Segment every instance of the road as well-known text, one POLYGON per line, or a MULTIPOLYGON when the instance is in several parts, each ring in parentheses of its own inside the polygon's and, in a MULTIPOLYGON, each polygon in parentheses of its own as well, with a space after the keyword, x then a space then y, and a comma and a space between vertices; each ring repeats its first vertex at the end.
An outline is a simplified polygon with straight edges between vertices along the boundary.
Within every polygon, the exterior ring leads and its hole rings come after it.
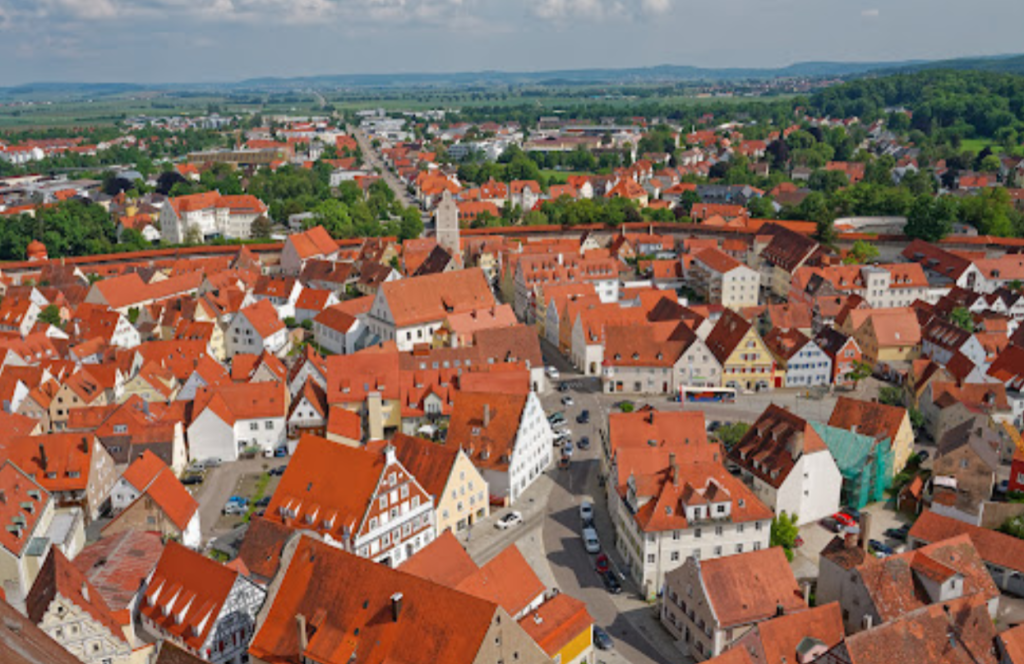
POLYGON ((419 209, 419 204, 410 194, 407 188, 387 166, 384 162, 380 153, 373 146, 366 134, 360 127, 350 128, 350 133, 354 136, 360 148, 366 166, 378 171, 399 200, 406 206, 411 206, 419 209))
POLYGON ((591 438, 590 450, 576 450, 569 470, 560 470, 553 466, 526 491, 513 508, 523 514, 524 524, 512 530, 499 532, 492 523, 508 510, 501 510, 460 537, 474 561, 482 565, 512 543, 517 545, 542 582, 585 602, 595 623, 611 635, 615 643, 615 650, 597 653, 596 661, 608 664, 665 664, 690 662, 674 646, 670 637, 657 621, 656 605, 646 603, 631 580, 623 579, 623 594, 613 595, 606 591, 594 569, 594 556, 585 552, 580 539, 579 503, 589 498, 595 506, 595 522, 604 550, 617 566, 622 563, 614 549, 613 531, 602 488, 599 484, 599 424, 606 420, 606 406, 593 381, 571 373, 565 363, 553 358, 553 363, 565 368, 562 378, 575 388, 570 392, 575 403, 568 408, 560 402, 564 394, 553 390, 540 396, 546 412, 565 410, 576 442, 583 436, 591 438), (584 426, 576 422, 576 417, 584 407, 591 411, 591 422, 584 426))

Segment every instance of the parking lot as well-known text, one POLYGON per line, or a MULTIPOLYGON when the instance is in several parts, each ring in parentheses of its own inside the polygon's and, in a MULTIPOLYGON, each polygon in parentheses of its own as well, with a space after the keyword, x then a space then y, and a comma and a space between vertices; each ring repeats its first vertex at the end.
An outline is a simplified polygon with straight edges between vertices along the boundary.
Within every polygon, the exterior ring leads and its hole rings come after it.
POLYGON ((270 471, 285 466, 289 458, 262 458, 244 459, 207 469, 205 480, 201 485, 190 488, 200 504, 200 516, 204 544, 228 532, 245 521, 245 514, 223 515, 224 507, 232 496, 246 498, 251 506, 261 497, 268 497, 272 495, 281 477, 270 476, 270 471))

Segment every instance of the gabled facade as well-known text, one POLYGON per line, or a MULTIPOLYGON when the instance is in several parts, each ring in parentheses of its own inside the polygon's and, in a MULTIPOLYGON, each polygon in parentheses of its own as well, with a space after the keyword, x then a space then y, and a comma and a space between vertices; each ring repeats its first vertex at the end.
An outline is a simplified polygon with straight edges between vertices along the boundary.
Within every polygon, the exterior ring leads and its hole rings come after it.
POLYGON ((740 467, 742 476, 757 496, 777 514, 784 513, 796 518, 799 524, 813 523, 835 512, 839 508, 842 476, 828 448, 812 426, 801 418, 777 406, 771 405, 752 426, 742 440, 729 450, 729 459, 740 467))
POLYGON ((166 547, 148 581, 139 603, 140 625, 152 638, 167 640, 190 653, 214 664, 243 664, 250 641, 254 633, 257 613, 263 604, 266 593, 255 583, 235 570, 171 541, 166 547))
POLYGON ((301 439, 266 512, 267 517, 296 530, 310 530, 350 552, 396 568, 435 537, 435 513, 433 499, 397 458, 393 447, 387 446, 377 452, 354 448, 309 435, 301 439), (338 468, 345 468, 345 481, 339 481, 338 468))

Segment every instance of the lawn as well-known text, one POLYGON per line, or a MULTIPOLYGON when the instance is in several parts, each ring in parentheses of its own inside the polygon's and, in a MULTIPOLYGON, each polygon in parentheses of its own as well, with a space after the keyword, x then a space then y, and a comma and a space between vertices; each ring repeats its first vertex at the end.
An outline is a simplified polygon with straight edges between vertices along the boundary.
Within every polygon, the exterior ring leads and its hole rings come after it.
POLYGON ((978 138, 974 139, 963 139, 961 142, 961 150, 968 150, 978 155, 985 147, 991 147, 993 152, 999 152, 1000 148, 996 142, 991 139, 983 138, 978 138))

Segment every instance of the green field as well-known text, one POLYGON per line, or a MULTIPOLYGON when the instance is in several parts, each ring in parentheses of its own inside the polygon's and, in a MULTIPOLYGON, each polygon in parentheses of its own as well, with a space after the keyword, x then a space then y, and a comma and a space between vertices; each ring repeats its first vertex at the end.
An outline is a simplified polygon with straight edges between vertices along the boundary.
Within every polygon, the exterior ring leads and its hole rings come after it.
POLYGON ((998 152, 1001 148, 991 139, 982 139, 963 139, 961 142, 961 150, 968 150, 977 154, 981 152, 986 147, 991 147, 994 152, 998 152))

